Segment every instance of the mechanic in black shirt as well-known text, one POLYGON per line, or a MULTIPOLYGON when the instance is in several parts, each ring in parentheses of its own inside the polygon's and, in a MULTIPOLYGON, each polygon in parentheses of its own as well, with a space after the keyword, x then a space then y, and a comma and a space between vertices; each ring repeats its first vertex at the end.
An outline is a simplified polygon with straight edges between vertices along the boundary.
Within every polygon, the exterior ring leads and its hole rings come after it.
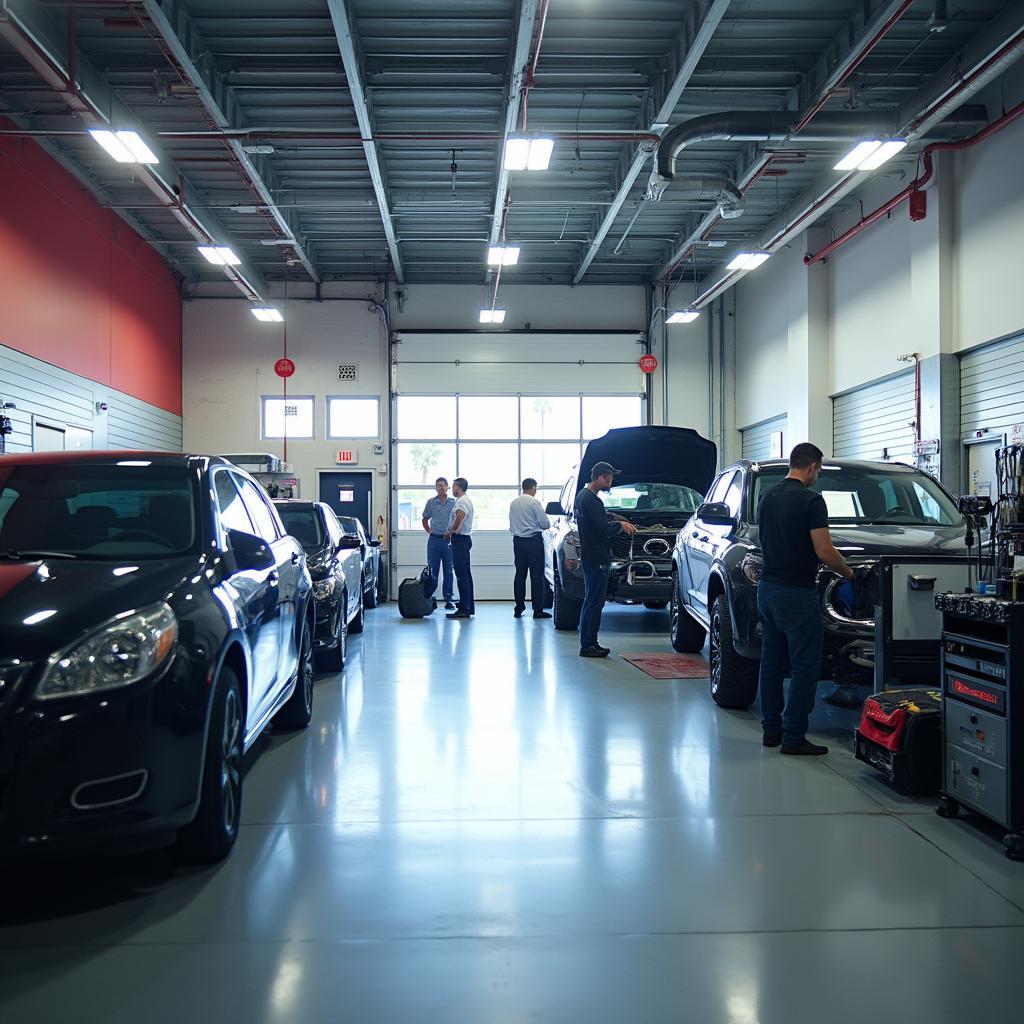
POLYGON ((610 491, 615 474, 622 472, 606 462, 598 462, 592 467, 590 483, 578 492, 574 513, 580 539, 581 557, 585 586, 585 595, 580 618, 580 657, 605 658, 611 652, 597 642, 604 604, 606 600, 611 561, 610 539, 621 532, 636 534, 636 526, 608 512, 598 495, 599 491, 610 491))
POLYGON ((759 681, 764 747, 780 746, 783 754, 824 755, 829 748, 809 742, 805 736, 820 674, 823 633, 822 616, 816 583, 819 561, 851 580, 855 574, 833 545, 829 531, 827 506, 821 494, 810 489, 822 471, 823 452, 814 444, 801 443, 791 451, 788 476, 763 496, 757 514, 760 542, 763 555, 763 573, 758 588, 758 608, 763 637, 759 681), (784 679, 787 657, 792 672, 788 698, 784 700, 784 679))

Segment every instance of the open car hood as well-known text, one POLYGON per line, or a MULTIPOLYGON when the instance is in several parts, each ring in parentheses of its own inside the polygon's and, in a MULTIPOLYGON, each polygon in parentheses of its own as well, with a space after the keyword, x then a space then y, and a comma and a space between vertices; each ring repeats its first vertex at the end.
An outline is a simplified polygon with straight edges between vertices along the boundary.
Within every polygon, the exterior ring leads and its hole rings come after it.
POLYGON ((605 461, 624 471, 613 481, 617 486, 645 482, 683 485, 705 495, 709 489, 715 474, 717 455, 716 445, 692 429, 666 426, 645 426, 613 429, 587 444, 579 469, 578 488, 590 481, 591 468, 598 462, 605 461))

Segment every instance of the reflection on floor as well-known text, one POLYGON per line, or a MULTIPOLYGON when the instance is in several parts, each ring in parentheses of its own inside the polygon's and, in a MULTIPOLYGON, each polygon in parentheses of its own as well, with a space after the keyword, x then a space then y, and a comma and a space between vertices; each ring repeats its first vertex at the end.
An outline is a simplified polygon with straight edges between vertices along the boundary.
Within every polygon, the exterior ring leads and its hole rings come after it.
MULTIPOLYGON (((233 857, 215 870, 181 868, 167 855, 24 869, 4 877, 0 913, 0 1021, 88 1024, 244 1022, 576 1022, 733 1022, 1010 1021, 1020 1006, 1019 967, 1024 949, 1024 866, 1003 860, 997 838, 970 822, 940 821, 929 802, 898 797, 849 754, 855 715, 818 703, 812 733, 834 748, 823 761, 788 758, 762 748, 755 715, 715 710, 703 680, 657 681, 615 656, 600 662, 579 660, 575 638, 529 618, 514 621, 510 605, 483 604, 475 620, 402 622, 392 606, 371 612, 343 676, 319 679, 311 729, 261 740, 246 779, 244 826, 233 857)), ((666 612, 612 607, 601 639, 629 654, 666 651, 666 612)))

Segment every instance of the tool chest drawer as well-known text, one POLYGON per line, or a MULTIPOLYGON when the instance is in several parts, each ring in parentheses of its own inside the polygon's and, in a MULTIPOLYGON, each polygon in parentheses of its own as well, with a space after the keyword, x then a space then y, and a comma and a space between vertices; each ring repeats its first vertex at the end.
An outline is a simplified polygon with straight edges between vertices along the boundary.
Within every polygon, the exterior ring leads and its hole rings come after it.
POLYGON ((1005 769, 952 744, 947 742, 944 787, 944 793, 1000 823, 1007 819, 1007 774, 1005 769))
POLYGON ((947 700, 944 708, 946 741, 952 745, 958 746, 1003 768, 1007 768, 1007 724, 1005 718, 961 703, 955 700, 947 700))

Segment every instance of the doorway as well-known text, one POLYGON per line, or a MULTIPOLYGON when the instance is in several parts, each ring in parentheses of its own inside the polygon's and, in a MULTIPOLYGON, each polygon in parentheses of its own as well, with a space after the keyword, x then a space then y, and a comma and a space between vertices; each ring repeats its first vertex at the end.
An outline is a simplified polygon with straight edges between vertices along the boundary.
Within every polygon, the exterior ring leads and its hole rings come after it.
POLYGON ((376 537, 373 520, 372 497, 373 473, 368 471, 325 471, 319 471, 319 500, 327 504, 340 516, 349 516, 357 518, 361 521, 368 537, 376 537))

